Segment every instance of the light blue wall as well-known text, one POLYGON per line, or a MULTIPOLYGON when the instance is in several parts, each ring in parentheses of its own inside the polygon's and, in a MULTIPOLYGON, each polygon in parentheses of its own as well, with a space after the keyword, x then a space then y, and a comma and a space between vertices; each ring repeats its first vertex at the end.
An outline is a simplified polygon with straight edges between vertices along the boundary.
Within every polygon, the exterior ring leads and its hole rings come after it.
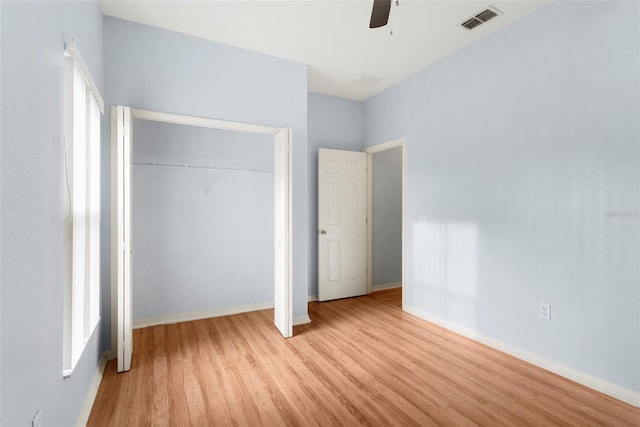
POLYGON ((308 97, 309 158, 309 193, 308 200, 310 221, 309 226, 309 264, 308 295, 313 296, 318 294, 317 239, 318 228, 317 221, 317 170, 318 148, 338 149, 352 151, 360 151, 363 147, 363 106, 361 102, 309 92, 308 97))
POLYGON ((273 136, 219 130, 137 120, 133 122, 133 160, 138 163, 163 162, 256 169, 264 171, 242 171, 172 168, 157 166, 135 165, 133 169, 133 239, 135 252, 133 274, 133 317, 137 319, 263 303, 273 303, 274 281, 274 178, 273 171, 274 157, 273 136))
POLYGON ((372 154, 372 286, 400 283, 402 279, 402 147, 398 147, 372 154))
POLYGON ((15 2, 1 1, 0 5, 1 15, 1 163, 1 183, 2 249, 0 270, 2 295, 1 306, 1 386, 2 390, 0 426, 29 425, 37 410, 41 410, 43 425, 74 425, 102 353, 100 326, 90 340, 71 378, 63 380, 63 298, 64 286, 63 225, 65 206, 63 155, 64 91, 64 43, 74 39, 83 55, 98 86, 102 88, 103 75, 102 32, 102 17, 98 2, 15 2))
MULTIPOLYGON (((105 85, 108 105, 122 104, 137 108, 280 127, 293 128, 293 305, 294 317, 307 315, 308 228, 307 69, 306 65, 252 52, 205 40, 109 17, 104 17, 105 85)), ((109 306, 104 306, 104 311, 109 313, 109 306)), ((247 262, 251 262, 251 257, 247 255, 247 262)))
POLYGON ((406 304, 412 307, 627 388, 640 392, 639 187, 640 110, 639 63, 640 51, 639 6, 637 2, 554 2, 365 102, 366 145, 371 145, 402 136, 407 136, 407 257, 406 304), (551 321, 539 319, 538 310, 540 302, 551 304, 551 321))

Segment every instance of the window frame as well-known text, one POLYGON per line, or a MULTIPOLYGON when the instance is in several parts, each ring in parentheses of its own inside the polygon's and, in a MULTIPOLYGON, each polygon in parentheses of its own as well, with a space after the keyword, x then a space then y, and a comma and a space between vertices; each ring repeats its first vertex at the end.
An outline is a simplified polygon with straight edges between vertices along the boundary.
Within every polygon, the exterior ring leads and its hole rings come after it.
POLYGON ((64 288, 63 378, 70 377, 100 321, 100 174, 101 122, 104 111, 104 102, 76 45, 73 41, 65 47, 64 69, 65 83, 65 102, 64 169, 66 214, 64 220, 64 239, 65 265, 64 288))

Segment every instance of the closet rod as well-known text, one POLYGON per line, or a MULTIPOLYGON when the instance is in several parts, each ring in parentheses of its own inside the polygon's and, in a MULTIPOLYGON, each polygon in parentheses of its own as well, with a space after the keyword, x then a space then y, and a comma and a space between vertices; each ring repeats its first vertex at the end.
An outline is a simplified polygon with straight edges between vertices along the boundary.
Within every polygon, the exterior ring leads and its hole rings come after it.
POLYGON ((183 163, 163 162, 133 162, 133 165, 144 166, 162 167, 177 168, 188 169, 211 170, 237 171, 248 172, 257 172, 272 173, 275 171, 272 169, 248 168, 216 165, 207 165, 183 163))

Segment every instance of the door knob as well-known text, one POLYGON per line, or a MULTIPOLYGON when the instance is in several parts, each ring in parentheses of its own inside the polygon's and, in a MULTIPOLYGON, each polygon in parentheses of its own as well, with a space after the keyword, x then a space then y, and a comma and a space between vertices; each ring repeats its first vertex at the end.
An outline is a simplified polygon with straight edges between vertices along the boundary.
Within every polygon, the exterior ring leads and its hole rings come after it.
POLYGON ((322 230, 321 229, 320 234, 325 235, 327 234, 326 230, 322 230))

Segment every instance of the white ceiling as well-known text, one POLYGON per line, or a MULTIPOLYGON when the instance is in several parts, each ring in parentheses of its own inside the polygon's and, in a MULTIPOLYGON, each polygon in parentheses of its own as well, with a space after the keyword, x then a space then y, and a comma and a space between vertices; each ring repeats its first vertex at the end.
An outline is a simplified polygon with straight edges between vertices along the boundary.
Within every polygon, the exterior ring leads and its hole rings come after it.
POLYGON ((395 84, 422 69, 541 7, 549 0, 533 1, 498 1, 486 0, 460 1, 400 0, 399 6, 393 5, 388 26, 373 30, 368 28, 373 0, 300 0, 278 1, 267 0, 241 1, 178 1, 102 0, 102 9, 104 14, 219 42, 307 64, 309 68, 309 91, 359 100, 363 100, 395 84), (459 24, 484 9, 490 4, 505 13, 471 31, 461 28, 459 24))

